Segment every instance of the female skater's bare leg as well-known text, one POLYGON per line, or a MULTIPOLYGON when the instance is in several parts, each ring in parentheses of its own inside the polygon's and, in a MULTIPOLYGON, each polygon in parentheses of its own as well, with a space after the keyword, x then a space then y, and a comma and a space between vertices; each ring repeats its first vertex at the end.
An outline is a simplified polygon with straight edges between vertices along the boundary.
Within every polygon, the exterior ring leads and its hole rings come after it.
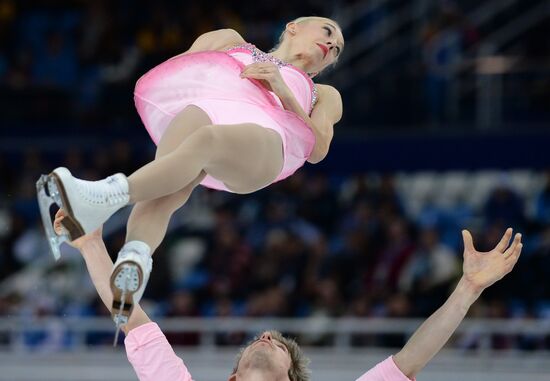
MULTIPOLYGON (((128 318, 135 304, 141 299, 152 268, 151 248, 156 248, 164 236, 169 219, 173 212, 187 200, 192 190, 202 179, 206 173, 225 183, 228 188, 237 193, 249 193, 265 187, 276 179, 284 164, 282 139, 278 133, 255 124, 214 125, 210 124, 196 127, 202 123, 189 124, 187 118, 180 117, 174 120, 169 129, 169 133, 160 145, 158 156, 155 160, 140 169, 127 179, 122 175, 117 175, 98 182, 87 182, 72 178, 71 173, 54 172, 61 180, 59 189, 65 188, 64 193, 75 197, 76 202, 68 205, 81 207, 80 212, 69 211, 67 220, 73 219, 78 222, 79 214, 92 220, 82 232, 93 228, 94 224, 101 223, 111 214, 130 200, 141 204, 134 212, 128 228, 128 240, 120 251, 111 276, 111 286, 113 293, 113 305, 112 312, 117 325, 123 324, 128 318)), ((191 109, 188 113, 195 113, 198 120, 208 122, 200 111, 191 109)))
MULTIPOLYGON (((283 165, 283 154, 282 141, 278 133, 254 124, 238 124, 234 125, 208 125, 200 127, 183 140, 179 146, 165 155, 159 154, 158 158, 140 169, 129 178, 130 187, 141 193, 140 207, 133 212, 132 226, 128 228, 128 240, 120 252, 111 277, 111 286, 113 293, 113 306, 112 311, 117 325, 126 322, 133 307, 141 298, 152 267, 151 250, 157 247, 164 236, 171 214, 186 201, 193 188, 200 182, 206 173, 225 183, 231 191, 242 193, 249 193, 262 188, 272 182, 279 174, 283 165)), ((173 128, 177 128, 175 122, 173 128)))
POLYGON ((173 194, 156 199, 139 202, 133 208, 127 225, 126 242, 138 240, 146 243, 149 247, 152 255, 164 238, 172 215, 187 202, 193 190, 203 179, 207 173, 203 173, 194 181, 190 185, 173 194))
MULTIPOLYGON (((172 194, 156 199, 138 202, 134 206, 127 225, 126 242, 137 240, 145 242, 153 253, 163 240, 172 214, 186 203, 195 188, 207 174, 203 172, 191 184, 172 194)), ((189 136, 202 126, 211 124, 211 121, 206 113, 196 106, 188 106, 175 117, 169 125, 157 147, 156 159, 166 155, 174 150, 189 136)))
POLYGON ((163 139, 162 152, 158 158, 138 170, 128 178, 122 174, 117 174, 100 181, 87 181, 74 178, 66 168, 56 168, 47 180, 53 185, 53 195, 59 200, 58 205, 67 211, 67 216, 63 223, 72 240, 91 232, 101 225, 114 213, 131 202, 135 203, 162 198, 173 194, 197 182, 198 177, 206 173, 226 184, 227 188, 236 193, 251 193, 268 185, 276 179, 283 166, 283 153, 282 140, 279 134, 273 130, 250 123, 226 125, 191 125, 184 119, 179 118, 171 124, 169 134, 181 128, 187 131, 185 139, 163 139), (179 142, 176 148, 172 146, 179 142), (164 149, 165 141, 168 146, 164 149))
POLYGON ((228 125, 211 125, 200 127, 179 145, 176 149, 146 165, 135 172, 128 179, 130 196, 130 200, 134 202, 159 198, 176 192, 184 188, 194 181, 203 171, 226 184, 229 189, 237 193, 250 193, 262 188, 272 182, 279 174, 283 165, 283 157, 282 140, 277 132, 251 123, 228 125))
MULTIPOLYGON (((203 172, 184 188, 172 194, 155 199, 138 202, 134 205, 127 226, 126 242, 120 251, 111 273, 110 282, 113 296, 111 312, 118 327, 129 318, 135 304, 139 301, 147 283, 152 266, 151 255, 161 243, 166 233, 169 222, 173 213, 187 202, 193 190, 207 174, 203 172)), ((158 145, 156 155, 157 159, 169 153, 175 149, 189 136, 202 126, 211 124, 211 120, 201 109, 194 106, 189 106, 178 114, 171 122, 158 145)))
MULTIPOLYGON (((252 147, 256 150, 261 150, 265 155, 268 146, 273 145, 280 155, 282 151, 280 144, 276 144, 279 138, 276 133, 253 125, 232 125, 228 126, 214 126, 211 130, 225 130, 212 139, 223 140, 220 149, 224 146, 231 145, 228 156, 224 157, 222 152, 222 160, 212 160, 204 170, 199 166, 200 173, 191 183, 171 194, 138 202, 133 209, 128 224, 126 241, 138 240, 147 243, 152 253, 159 246, 163 239, 170 219, 173 213, 185 204, 194 188, 200 183, 208 171, 213 176, 223 181, 236 192, 247 193, 260 188, 272 181, 279 174, 282 163, 282 157, 277 160, 277 153, 273 152, 275 166, 268 170, 264 171, 262 163, 262 153, 249 151, 252 147), (255 181, 246 182, 241 179, 247 175, 255 176, 255 181), (245 144, 250 149, 245 149, 242 143, 248 141, 255 144, 245 144), (268 132, 269 136, 263 137, 263 132, 268 132), (235 155, 239 160, 231 160, 235 155), (242 136, 235 137, 235 132, 242 136)), ((154 188, 163 176, 151 180, 146 177, 153 172, 172 169, 171 162, 165 163, 158 160, 180 149, 173 143, 179 140, 181 146, 188 138, 193 137, 192 127, 184 127, 177 124, 189 125, 189 119, 180 118, 169 127, 170 139, 162 139, 157 152, 157 159, 146 166, 146 171, 141 169, 130 177, 142 182, 144 188, 154 188)), ((181 179, 180 172, 186 172, 187 166, 176 165, 174 173, 165 173, 164 177, 181 179)), ((201 118, 195 109, 190 113, 200 117, 191 120, 204 122, 207 117, 201 118)), ((178 154, 171 158, 178 164, 178 154)), ((179 153, 185 159, 187 152, 179 153)), ((176 189, 181 185, 174 180, 176 189)), ((211 150, 216 151, 215 146, 211 145, 211 150)), ((199 130, 200 126, 194 129, 199 130)), ((137 188, 142 189, 138 184, 137 188)))

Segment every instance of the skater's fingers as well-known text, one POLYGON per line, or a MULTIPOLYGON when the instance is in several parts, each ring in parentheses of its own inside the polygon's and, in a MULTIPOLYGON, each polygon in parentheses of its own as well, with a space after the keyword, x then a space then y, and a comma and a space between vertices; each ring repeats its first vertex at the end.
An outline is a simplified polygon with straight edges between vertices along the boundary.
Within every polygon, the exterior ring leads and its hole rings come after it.
POLYGON ((62 217, 57 217, 54 221, 53 227, 54 225, 54 231, 57 233, 55 234, 62 235, 65 231, 65 230, 61 222, 64 218, 64 216, 60 216, 62 217))
POLYGON ((462 233, 464 244, 465 251, 469 251, 472 252, 476 251, 474 246, 473 243, 473 239, 471 233, 467 230, 463 230, 462 233))
POLYGON ((59 217, 65 217, 66 215, 65 211, 64 210, 60 208, 56 213, 55 218, 57 219, 59 217))
POLYGON ((63 219, 64 221, 65 216, 58 216, 60 217, 56 217, 54 221, 54 225, 56 223, 60 223, 63 219))
POLYGON ((54 230, 56 234, 61 235, 62 233, 62 227, 60 221, 58 221, 57 218, 54 222, 54 230))
POLYGON ((61 235, 66 231, 61 223, 64 218, 65 218, 66 214, 64 210, 63 209, 59 209, 56 213, 53 225, 54 226, 54 230, 56 234, 61 235))

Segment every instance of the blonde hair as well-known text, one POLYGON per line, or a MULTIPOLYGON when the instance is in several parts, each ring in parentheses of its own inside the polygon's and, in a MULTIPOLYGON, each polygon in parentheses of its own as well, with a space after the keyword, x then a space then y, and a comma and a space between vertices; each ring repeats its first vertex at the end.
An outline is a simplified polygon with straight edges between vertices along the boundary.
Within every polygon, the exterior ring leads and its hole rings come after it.
MULTIPOLYGON (((317 16, 307 16, 303 17, 300 17, 291 21, 289 21, 297 24, 314 20, 329 20, 335 23, 337 27, 341 30, 341 28, 339 24, 334 20, 329 18, 317 16)), ((278 49, 284 40, 286 33, 286 25, 285 28, 279 36, 277 43, 269 52, 272 52, 278 49)), ((337 63, 338 61, 338 57, 335 62, 331 65, 332 69, 337 63)), ((343 49, 340 54, 340 56, 343 51, 343 49)))
MULTIPOLYGON (((272 330, 268 331, 273 339, 282 343, 287 349, 291 360, 291 364, 288 373, 289 381, 310 381, 310 370, 308 367, 310 360, 305 355, 295 340, 283 336, 279 331, 272 330)), ((232 375, 237 372, 242 355, 248 346, 259 339, 259 336, 255 336, 253 340, 249 342, 246 346, 242 348, 237 356, 232 375)))

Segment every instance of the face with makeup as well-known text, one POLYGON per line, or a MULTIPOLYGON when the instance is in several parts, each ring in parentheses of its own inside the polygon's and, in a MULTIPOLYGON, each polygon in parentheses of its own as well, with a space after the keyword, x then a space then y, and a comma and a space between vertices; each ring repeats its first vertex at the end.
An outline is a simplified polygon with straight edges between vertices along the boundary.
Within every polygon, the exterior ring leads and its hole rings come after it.
POLYGON ((288 61, 300 67, 309 73, 318 73, 327 67, 336 63, 344 48, 344 40, 341 29, 336 22, 330 19, 318 17, 304 17, 288 23, 283 34, 281 43, 277 51, 285 55, 288 61))

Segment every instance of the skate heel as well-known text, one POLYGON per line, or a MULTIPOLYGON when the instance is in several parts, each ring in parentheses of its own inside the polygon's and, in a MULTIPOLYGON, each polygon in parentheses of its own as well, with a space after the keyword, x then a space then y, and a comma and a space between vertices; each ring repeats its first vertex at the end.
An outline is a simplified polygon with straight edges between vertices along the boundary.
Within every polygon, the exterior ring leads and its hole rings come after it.
POLYGON ((133 294, 140 288, 143 278, 139 265, 132 261, 126 261, 121 263, 116 267, 111 276, 111 287, 113 298, 111 313, 113 319, 117 327, 115 337, 114 346, 116 346, 120 329, 122 325, 127 324, 134 307, 133 302, 133 294))
POLYGON ((111 311, 113 319, 117 326, 117 332, 115 336, 115 344, 121 326, 127 323, 133 310, 134 306, 138 304, 144 292, 152 267, 152 260, 150 247, 145 242, 139 241, 128 241, 123 247, 119 253, 112 272, 110 280, 110 284, 113 296, 112 310, 111 311))
MULTIPOLYGON (((71 240, 68 229, 61 235, 56 234, 54 229, 52 217, 49 210, 54 203, 61 208, 63 204, 55 179, 50 175, 42 175, 36 183, 37 197, 42 221, 52 255, 53 255, 56 261, 60 259, 60 246, 63 242, 71 240)), ((63 225, 65 227, 64 222, 63 225)))
POLYGON ((118 265, 111 277, 111 289, 113 293, 113 308, 112 312, 113 316, 116 314, 121 313, 124 315, 129 316, 133 307, 133 295, 139 288, 141 286, 142 278, 141 270, 138 264, 132 261, 126 261, 118 265))
POLYGON ((62 223, 63 227, 67 230, 70 241, 73 241, 85 235, 85 231, 84 230, 74 217, 73 211, 67 197, 66 191, 58 174, 52 172, 48 177, 48 189, 54 201, 60 208, 65 210, 67 214, 62 223))

